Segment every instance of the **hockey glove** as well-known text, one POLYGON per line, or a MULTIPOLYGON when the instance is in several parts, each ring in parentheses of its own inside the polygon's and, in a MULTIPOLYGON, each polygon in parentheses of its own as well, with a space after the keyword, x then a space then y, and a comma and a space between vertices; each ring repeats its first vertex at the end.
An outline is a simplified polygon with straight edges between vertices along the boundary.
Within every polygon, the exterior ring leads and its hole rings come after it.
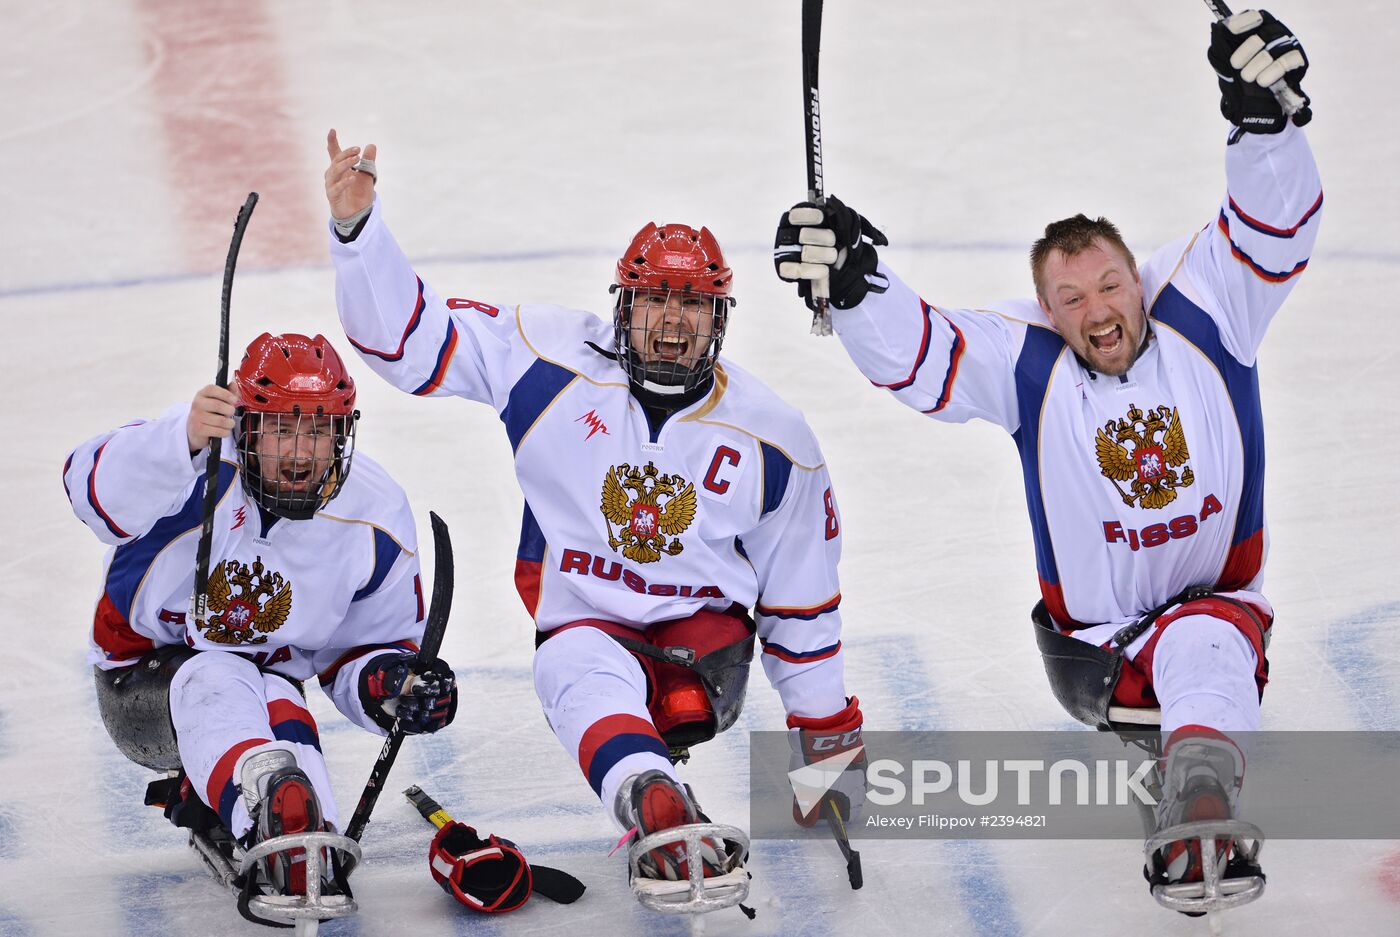
POLYGON ((397 722, 406 735, 437 732, 452 722, 457 707, 458 695, 453 672, 441 658, 422 663, 415 655, 385 654, 372 659, 360 674, 360 698, 365 711, 379 726, 387 731, 397 722))
POLYGON ((839 309, 849 309, 859 304, 869 292, 883 293, 888 287, 888 279, 875 271, 879 260, 875 247, 888 245, 886 237, 867 220, 833 196, 827 198, 823 206, 803 201, 781 216, 776 233, 774 259, 778 276, 785 281, 799 283, 799 293, 810 309, 817 309, 813 293, 813 281, 829 280, 829 304, 839 309))
MULTIPOLYGON (((1280 133, 1289 121, 1269 87, 1281 79, 1308 104, 1310 100, 1299 86, 1308 68, 1309 62, 1299 42, 1287 27, 1266 11, 1247 10, 1213 24, 1208 59, 1217 74, 1221 91, 1221 112, 1226 119, 1243 131, 1266 134, 1280 133)), ((1301 110, 1293 119, 1301 126, 1308 119, 1301 110)))
POLYGON ((446 892, 468 907, 478 911, 493 913, 513 911, 527 901, 533 891, 533 879, 530 866, 514 843, 491 834, 483 840, 474 828, 454 820, 441 827, 432 841, 429 854, 430 867, 433 878, 446 892))
POLYGON ((182 769, 176 777, 159 779, 148 784, 144 804, 162 808, 165 816, 177 827, 190 829, 206 835, 221 826, 221 820, 218 814, 203 803, 196 793, 182 769))
POLYGON ((867 760, 863 745, 863 718, 857 698, 851 697, 846 708, 831 716, 819 719, 790 715, 787 720, 792 751, 790 773, 795 795, 793 808, 794 818, 800 825, 809 827, 834 813, 848 824, 859 818, 865 802, 867 760))

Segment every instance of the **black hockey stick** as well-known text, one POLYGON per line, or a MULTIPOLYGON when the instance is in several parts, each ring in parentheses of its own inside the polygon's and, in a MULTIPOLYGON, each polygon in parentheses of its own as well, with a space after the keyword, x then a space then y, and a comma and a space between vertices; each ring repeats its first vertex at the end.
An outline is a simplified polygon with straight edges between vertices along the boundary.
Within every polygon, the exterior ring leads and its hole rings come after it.
MULTIPOLYGON (((431 661, 437 657, 450 613, 454 588, 454 571, 451 542, 447 526, 437 514, 429 512, 434 541, 435 565, 433 589, 422 643, 417 656, 420 661, 431 661)), ((358 804, 343 834, 359 842, 404 738, 404 732, 396 719, 376 760, 358 804)))
MULTIPOLYGON (((802 0, 802 70, 806 143, 806 163, 808 200, 817 204, 824 204, 824 191, 818 74, 823 0, 802 0)), ((814 335, 831 335, 832 331, 826 296, 817 294, 817 282, 823 283, 822 294, 826 292, 825 281, 814 281, 813 296, 816 302, 811 331, 814 335)))
POLYGON ((846 861, 850 887, 854 890, 859 890, 863 884, 863 875, 859 852, 851 848, 849 840, 835 800, 827 799, 822 814, 827 820, 836 841, 846 861))
MULTIPOLYGON (((1268 87, 1284 112, 1296 126, 1302 127, 1309 123, 1312 117, 1311 111, 1304 99, 1288 86, 1285 79, 1281 78, 1268 87)), ((1223 0, 1203 0, 1218 22, 1223 22, 1233 14, 1230 8, 1223 0)))
MULTIPOLYGON (((197 549, 196 568, 193 602, 194 619, 201 627, 205 622, 207 614, 209 565, 212 542, 213 517, 216 506, 222 437, 210 439, 209 453, 206 465, 201 534, 197 549)), ((256 192, 250 192, 237 215, 226 261, 222 285, 220 335, 217 372, 214 383, 223 388, 228 382, 229 335, 231 295, 236 264, 244 234, 259 197, 256 192)))

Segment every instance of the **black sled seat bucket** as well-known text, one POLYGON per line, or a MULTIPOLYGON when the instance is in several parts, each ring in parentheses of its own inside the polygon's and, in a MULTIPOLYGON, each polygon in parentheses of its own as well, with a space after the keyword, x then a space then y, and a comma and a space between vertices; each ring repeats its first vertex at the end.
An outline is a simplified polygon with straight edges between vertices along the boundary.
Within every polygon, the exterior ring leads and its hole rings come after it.
POLYGON ((1052 693, 1065 710, 1077 721, 1103 731, 1109 731, 1114 728, 1109 719, 1109 710, 1113 694, 1123 663, 1122 656, 1061 633, 1050 617, 1042 600, 1031 612, 1037 644, 1041 654, 1052 693))

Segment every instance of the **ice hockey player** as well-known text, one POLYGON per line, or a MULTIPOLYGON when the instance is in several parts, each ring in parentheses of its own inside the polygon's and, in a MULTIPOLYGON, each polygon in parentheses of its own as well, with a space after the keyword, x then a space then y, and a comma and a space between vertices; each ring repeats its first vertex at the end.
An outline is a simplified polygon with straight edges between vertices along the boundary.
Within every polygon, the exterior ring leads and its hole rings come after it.
MULTIPOLYGON (((249 345, 229 389, 211 384, 154 420, 132 422, 78 446, 64 466, 64 483, 75 513, 110 549, 89 644, 100 708, 108 731, 123 754, 148 768, 179 773, 152 785, 147 802, 162 803, 176 825, 192 829, 231 860, 272 837, 335 833, 338 819, 317 728, 305 701, 302 682, 315 675, 342 714, 368 731, 384 734, 396 716, 407 733, 435 732, 452 722, 457 700, 454 676, 444 661, 415 658, 425 619, 414 520, 403 490, 370 457, 356 453, 356 385, 332 345, 320 336, 262 334, 249 345), (209 444, 224 440, 217 479, 206 620, 194 620, 191 610, 209 444)), ((325 878, 308 885, 306 848, 275 851, 263 858, 244 882, 244 913, 263 921, 279 906, 331 918, 354 910, 339 866, 351 841, 340 836, 320 862, 325 878)))
POLYGON ((1296 38, 1272 15, 1248 10, 1213 26, 1208 58, 1218 75, 1224 117, 1232 124, 1225 152, 1227 194, 1209 225, 1158 250, 1140 268, 1113 224, 1079 215, 1050 224, 1030 253, 1036 297, 972 310, 931 306, 878 260, 876 246, 888 243, 869 222, 838 200, 798 204, 779 219, 776 268, 811 303, 812 283, 828 279, 834 329, 863 375, 906 405, 947 423, 983 418, 1011 432, 1020 452, 1042 596, 1033 616, 1053 689, 1074 716, 1109 729, 1108 707, 1159 708, 1167 762, 1155 837, 1170 841, 1154 851, 1147 872, 1159 902, 1196 914, 1258 897, 1264 878, 1241 843, 1229 843, 1245 763, 1232 736, 1259 728, 1272 608, 1259 591, 1266 549, 1263 509, 1264 452, 1256 357, 1265 329, 1303 271, 1317 234, 1322 198, 1319 177, 1302 130, 1290 123, 1268 86, 1282 80, 1297 94, 1308 63, 1296 38), (1170 833, 1185 821, 1218 821, 1229 881, 1212 898, 1198 885, 1203 875, 1199 843, 1170 833))
MULTIPOLYGON (((766 674, 780 695, 798 744, 824 738, 834 754, 860 746, 862 711, 844 689, 837 569, 841 540, 840 518, 821 452, 801 414, 719 353, 733 300, 731 270, 710 230, 648 223, 616 262, 611 322, 575 309, 438 295, 415 274, 385 223, 373 189, 375 146, 342 148, 332 130, 326 181, 340 317, 352 344, 377 373, 402 390, 421 396, 457 395, 491 405, 504 423, 525 501, 515 576, 517 589, 537 627, 534 681, 549 724, 621 830, 662 837, 631 848, 632 888, 644 905, 666 911, 699 912, 740 902, 749 886, 741 832, 711 824, 698 851, 683 845, 687 829, 707 822, 688 787, 679 783, 670 755, 728 728, 740 713, 756 633, 766 674), (703 887, 688 888, 685 881, 694 863, 703 862, 703 887)), ((865 788, 843 775, 837 791, 859 801, 865 788)))

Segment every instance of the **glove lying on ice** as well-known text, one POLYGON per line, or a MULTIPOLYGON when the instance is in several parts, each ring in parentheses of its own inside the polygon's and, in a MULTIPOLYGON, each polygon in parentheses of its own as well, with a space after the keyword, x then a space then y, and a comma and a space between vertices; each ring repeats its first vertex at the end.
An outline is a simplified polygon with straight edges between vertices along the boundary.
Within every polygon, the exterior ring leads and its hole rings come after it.
POLYGON ((520 907, 536 892, 559 903, 571 903, 583 894, 584 887, 577 879, 559 870, 540 866, 531 866, 514 843, 494 835, 482 839, 472 827, 454 820, 441 827, 432 841, 429 858, 433 879, 448 893, 461 903, 477 911, 493 913, 510 911, 520 907))

